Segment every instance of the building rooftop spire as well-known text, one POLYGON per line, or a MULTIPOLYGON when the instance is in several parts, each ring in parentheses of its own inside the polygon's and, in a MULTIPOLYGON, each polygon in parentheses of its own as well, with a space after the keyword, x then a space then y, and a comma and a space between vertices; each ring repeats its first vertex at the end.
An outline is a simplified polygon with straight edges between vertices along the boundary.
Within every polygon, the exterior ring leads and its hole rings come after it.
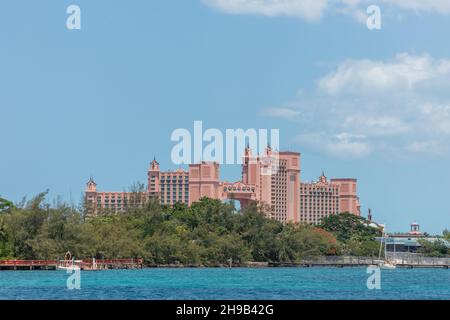
POLYGON ((150 165, 150 170, 153 171, 159 171, 159 164, 156 160, 156 159, 155 155, 154 158, 150 165))
POLYGON ((322 173, 320 177, 319 178, 319 182, 326 183, 327 183, 327 177, 325 175, 323 170, 322 169, 322 173))
POLYGON ((89 180, 86 184, 86 191, 93 192, 97 191, 96 190, 96 187, 97 185, 94 180, 92 176, 91 176, 89 180))

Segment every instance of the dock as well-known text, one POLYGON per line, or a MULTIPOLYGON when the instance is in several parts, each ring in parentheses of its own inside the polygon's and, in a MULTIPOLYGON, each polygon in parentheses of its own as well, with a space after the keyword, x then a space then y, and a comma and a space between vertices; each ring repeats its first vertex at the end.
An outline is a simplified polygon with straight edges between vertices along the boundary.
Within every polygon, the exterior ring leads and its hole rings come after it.
POLYGON ((0 260, 0 270, 55 270, 60 262, 56 260, 0 260))
MULTIPOLYGON (((375 265, 377 264, 363 263, 315 263, 317 262, 311 263, 303 263, 268 263, 268 267, 299 267, 303 268, 322 267, 336 268, 353 267, 367 267, 371 265, 375 265)), ((417 268, 432 268, 449 269, 449 265, 431 264, 396 264, 396 268, 406 268, 410 269, 417 268)))
MULTIPOLYGON (((335 256, 318 256, 316 257, 306 257, 298 262, 269 262, 267 267, 302 267, 306 268, 313 267, 334 267, 338 268, 349 267, 367 267, 371 265, 378 265, 380 259, 372 257, 335 256)), ((398 268, 434 268, 449 269, 450 263, 450 258, 444 258, 424 257, 412 254, 404 254, 396 258, 392 255, 389 260, 394 262, 398 268)))
POLYGON ((139 269, 143 268, 143 259, 99 259, 91 260, 85 259, 83 260, 7 260, 0 260, 0 270, 56 270, 60 267, 68 267, 72 266, 80 268, 82 270, 97 270, 120 269, 139 269))

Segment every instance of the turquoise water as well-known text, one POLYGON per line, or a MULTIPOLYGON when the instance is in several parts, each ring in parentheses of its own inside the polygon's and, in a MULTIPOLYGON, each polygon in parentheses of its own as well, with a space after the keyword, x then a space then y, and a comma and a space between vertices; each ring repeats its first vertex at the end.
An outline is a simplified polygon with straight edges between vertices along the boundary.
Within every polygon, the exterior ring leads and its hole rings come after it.
POLYGON ((368 276, 365 268, 266 268, 260 269, 238 268, 228 269, 224 268, 212 269, 173 269, 158 268, 154 269, 130 270, 81 271, 81 290, 68 290, 66 286, 68 275, 63 271, 0 271, 0 299, 169 299, 299 299, 450 299, 450 270, 440 269, 401 269, 381 271, 381 290, 369 290, 366 285, 368 276))

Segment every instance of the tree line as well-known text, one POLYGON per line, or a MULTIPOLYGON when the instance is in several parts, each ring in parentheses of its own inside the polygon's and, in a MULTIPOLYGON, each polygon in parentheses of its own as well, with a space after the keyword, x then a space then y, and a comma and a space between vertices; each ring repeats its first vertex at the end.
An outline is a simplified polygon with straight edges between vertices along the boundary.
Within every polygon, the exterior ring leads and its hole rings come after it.
POLYGON ((30 201, 15 205, 8 201, 0 198, 0 259, 62 259, 65 252, 69 251, 78 259, 90 259, 143 258, 147 265, 177 264, 210 266, 227 264, 231 258, 234 263, 242 263, 250 261, 261 262, 297 262, 306 256, 334 255, 378 256, 379 245, 374 238, 381 235, 381 231, 369 225, 368 221, 361 217, 346 213, 325 218, 320 226, 301 224, 283 224, 267 217, 262 208, 256 204, 237 211, 233 203, 223 203, 218 200, 204 198, 188 207, 178 203, 171 207, 163 206, 156 200, 151 200, 141 207, 134 208, 118 213, 103 211, 94 216, 86 216, 84 208, 78 208, 59 202, 51 207, 45 200, 47 193, 41 193, 30 201))

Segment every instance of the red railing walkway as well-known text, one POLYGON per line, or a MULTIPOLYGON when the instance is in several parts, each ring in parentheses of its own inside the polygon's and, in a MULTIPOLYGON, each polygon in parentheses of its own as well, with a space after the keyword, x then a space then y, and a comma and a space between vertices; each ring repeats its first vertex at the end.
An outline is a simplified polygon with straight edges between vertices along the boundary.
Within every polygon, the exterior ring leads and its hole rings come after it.
POLYGON ((93 270, 116 269, 123 269, 142 268, 143 264, 143 259, 85 259, 83 260, 8 260, 0 260, 0 270, 54 270, 60 267, 65 267, 76 266, 83 270, 93 270))

